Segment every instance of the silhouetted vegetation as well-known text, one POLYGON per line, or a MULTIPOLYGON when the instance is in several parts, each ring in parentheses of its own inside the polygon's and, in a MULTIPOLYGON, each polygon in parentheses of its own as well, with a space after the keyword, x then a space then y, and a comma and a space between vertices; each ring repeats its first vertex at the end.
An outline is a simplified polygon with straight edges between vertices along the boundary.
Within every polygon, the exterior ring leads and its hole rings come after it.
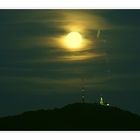
POLYGON ((73 104, 70 104, 64 107, 59 109, 47 110, 42 110, 27 112, 24 113, 16 116, 11 116, 3 118, 0 119, 0 130, 140 130, 140 118, 138 115, 130 113, 131 112, 121 110, 117 108, 113 107, 102 106, 97 104, 83 103, 77 103, 73 104))

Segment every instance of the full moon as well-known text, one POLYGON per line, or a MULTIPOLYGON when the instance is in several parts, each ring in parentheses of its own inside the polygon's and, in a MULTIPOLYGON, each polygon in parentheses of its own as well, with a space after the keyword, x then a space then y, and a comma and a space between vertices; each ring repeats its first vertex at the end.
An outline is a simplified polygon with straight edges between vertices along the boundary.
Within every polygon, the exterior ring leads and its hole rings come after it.
POLYGON ((81 34, 78 32, 70 32, 65 38, 65 42, 68 48, 71 49, 77 49, 81 48, 83 38, 82 40, 82 38, 81 34))

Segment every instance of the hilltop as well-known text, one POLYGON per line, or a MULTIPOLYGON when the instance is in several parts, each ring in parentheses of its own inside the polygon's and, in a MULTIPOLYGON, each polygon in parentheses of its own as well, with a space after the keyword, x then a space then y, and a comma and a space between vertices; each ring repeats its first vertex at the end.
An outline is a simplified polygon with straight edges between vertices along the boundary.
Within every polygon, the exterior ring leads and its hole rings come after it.
POLYGON ((103 106, 98 104, 84 103, 73 103, 75 104, 70 104, 63 107, 50 110, 41 110, 25 112, 25 113, 14 116, 10 116, 2 118, 0 118, 0 130, 140 130, 140 116, 137 115, 127 111, 122 110, 118 108, 109 106, 103 106))

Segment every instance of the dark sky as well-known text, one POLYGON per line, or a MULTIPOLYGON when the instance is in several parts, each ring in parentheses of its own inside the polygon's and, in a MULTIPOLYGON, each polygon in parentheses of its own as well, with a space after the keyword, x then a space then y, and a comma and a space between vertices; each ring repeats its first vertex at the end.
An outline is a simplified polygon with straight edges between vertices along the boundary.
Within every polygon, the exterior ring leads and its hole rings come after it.
POLYGON ((67 104, 80 101, 81 92, 81 88, 85 87, 85 96, 87 102, 98 102, 100 96, 102 95, 111 105, 140 114, 140 34, 140 10, 0 10, 0 116, 11 115, 26 111, 47 108, 60 107, 67 104), (63 35, 64 36, 73 31, 77 31, 81 34, 85 42, 83 49, 76 51, 72 51, 67 48, 62 39, 63 35))

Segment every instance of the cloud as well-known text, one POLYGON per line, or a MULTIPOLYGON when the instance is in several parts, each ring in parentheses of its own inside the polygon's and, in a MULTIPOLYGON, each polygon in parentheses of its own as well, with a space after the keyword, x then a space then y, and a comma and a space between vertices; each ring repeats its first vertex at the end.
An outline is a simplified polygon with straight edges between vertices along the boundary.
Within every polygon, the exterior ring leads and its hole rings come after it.
POLYGON ((122 91, 139 91, 138 78, 139 80, 139 48, 140 44, 139 39, 139 11, 131 11, 126 10, 126 12, 115 10, 2 10, 0 13, 0 73, 1 80, 0 81, 1 85, 0 89, 1 93, 21 94, 39 94, 43 93, 56 95, 58 92, 71 94, 75 93, 80 94, 80 89, 83 83, 81 82, 84 78, 87 88, 91 91, 96 89, 104 93, 108 94, 109 91, 116 93, 122 91), (72 30, 76 30, 80 32, 85 40, 87 46, 83 49, 79 51, 73 52, 65 48, 61 41, 62 37, 66 35, 72 30), (97 32, 98 34, 100 29, 100 37, 97 37, 97 32))

